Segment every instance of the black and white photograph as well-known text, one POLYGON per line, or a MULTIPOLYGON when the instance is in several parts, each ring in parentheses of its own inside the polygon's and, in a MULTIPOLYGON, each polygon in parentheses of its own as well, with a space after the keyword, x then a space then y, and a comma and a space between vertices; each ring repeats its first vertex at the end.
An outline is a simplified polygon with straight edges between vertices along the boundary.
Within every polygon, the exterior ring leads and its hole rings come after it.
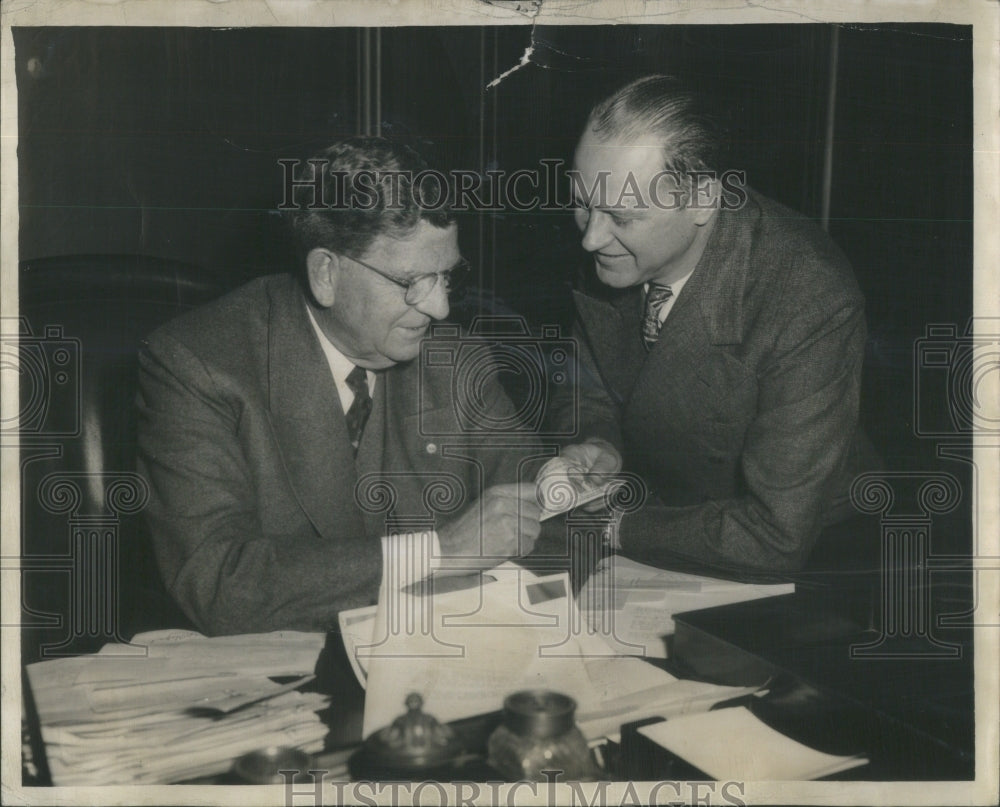
POLYGON ((1000 7, 992 2, 756 5, 508 0, 2 3, 2 318, 2 804, 519 805, 998 804, 1000 723, 1000 296, 998 281, 1000 7))

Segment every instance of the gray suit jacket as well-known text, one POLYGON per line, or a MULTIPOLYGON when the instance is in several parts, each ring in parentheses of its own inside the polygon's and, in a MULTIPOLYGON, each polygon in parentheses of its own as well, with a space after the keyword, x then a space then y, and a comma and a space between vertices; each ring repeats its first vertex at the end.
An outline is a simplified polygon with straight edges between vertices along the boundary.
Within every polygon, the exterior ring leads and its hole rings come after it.
MULTIPOLYGON (((200 629, 215 634, 291 629, 326 630, 336 626, 337 611, 375 602, 381 573, 380 536, 387 534, 386 513, 368 512, 355 499, 359 480, 388 482, 397 499, 390 515, 401 519, 428 514, 423 490, 435 478, 459 484, 460 498, 448 507, 454 515, 491 484, 518 481, 518 455, 474 446, 458 449, 461 439, 441 440, 421 435, 420 423, 433 432, 459 434, 447 373, 428 376, 420 387, 416 361, 380 372, 370 416, 355 461, 335 384, 308 317, 303 294, 292 276, 278 275, 256 280, 216 302, 177 319, 151 335, 139 359, 139 467, 153 491, 147 515, 161 572, 171 594, 200 629)), ((501 416, 512 408, 499 386, 483 390, 485 405, 501 416)), ((370 488, 369 509, 379 509, 379 490, 370 488)))
POLYGON ((626 469, 642 475, 651 495, 644 509, 623 519, 620 532, 625 552, 663 566, 685 559, 727 570, 779 571, 800 567, 824 524, 850 512, 848 493, 851 479, 863 463, 858 425, 860 378, 866 333, 862 298, 846 259, 821 230, 799 215, 755 193, 741 211, 721 211, 704 254, 675 303, 655 347, 647 354, 640 338, 643 290, 575 292, 583 361, 578 391, 584 435, 600 435, 622 448, 626 469))

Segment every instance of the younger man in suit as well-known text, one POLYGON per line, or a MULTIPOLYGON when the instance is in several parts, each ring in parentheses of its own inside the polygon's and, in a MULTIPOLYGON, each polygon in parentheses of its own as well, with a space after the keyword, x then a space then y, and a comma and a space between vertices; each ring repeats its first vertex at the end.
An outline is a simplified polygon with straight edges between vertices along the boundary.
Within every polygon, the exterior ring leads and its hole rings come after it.
MULTIPOLYGON (((427 167, 412 151, 379 138, 355 138, 330 146, 314 161, 324 173, 298 189, 315 192, 290 214, 300 259, 294 273, 261 278, 153 333, 140 359, 140 467, 153 492, 147 514, 160 569, 169 592, 197 627, 210 635, 283 629, 326 630, 337 626, 337 611, 375 602, 381 577, 387 518, 435 518, 438 554, 461 569, 484 568, 530 551, 540 529, 534 483, 519 484, 518 454, 479 444, 446 447, 421 434, 420 424, 433 424, 435 434, 461 434, 448 375, 419 373, 417 358, 430 324, 449 315, 449 292, 467 268, 459 253, 456 224, 447 211, 409 181, 427 167)), ((513 407, 488 373, 476 410, 503 422, 513 407)))
POLYGON ((847 492, 860 464, 858 422, 860 376, 866 334, 863 299, 845 257, 812 222, 747 188, 725 186, 716 159, 721 133, 697 96, 671 77, 651 76, 630 83, 593 109, 575 152, 575 217, 599 281, 574 292, 582 367, 578 388, 584 443, 566 448, 562 457, 593 473, 611 473, 621 465, 645 478, 650 494, 645 507, 621 521, 619 536, 624 553, 657 565, 694 564, 731 572, 792 570, 802 566, 823 525, 852 513, 847 492))

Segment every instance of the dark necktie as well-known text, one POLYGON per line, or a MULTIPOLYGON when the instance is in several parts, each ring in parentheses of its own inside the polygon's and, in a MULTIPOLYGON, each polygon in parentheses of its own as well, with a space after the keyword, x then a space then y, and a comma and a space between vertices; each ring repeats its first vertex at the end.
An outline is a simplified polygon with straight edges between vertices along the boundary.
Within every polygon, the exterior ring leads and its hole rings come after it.
POLYGON ((661 323, 659 319, 659 315, 664 305, 673 295, 672 289, 668 286, 654 283, 649 283, 642 326, 642 336, 647 349, 651 349, 658 339, 661 323))
POLYGON ((348 434, 356 455, 363 430, 372 408, 372 401, 369 391, 366 371, 363 367, 355 366, 346 379, 347 384, 354 395, 354 399, 346 415, 348 434))

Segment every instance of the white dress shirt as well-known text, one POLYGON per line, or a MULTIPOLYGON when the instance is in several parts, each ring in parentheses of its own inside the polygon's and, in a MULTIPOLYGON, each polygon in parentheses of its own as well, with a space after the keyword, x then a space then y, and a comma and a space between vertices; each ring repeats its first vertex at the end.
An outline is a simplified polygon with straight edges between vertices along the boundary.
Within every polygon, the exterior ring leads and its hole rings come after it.
MULTIPOLYGON (((348 412, 354 400, 354 394, 347 383, 347 377, 356 365, 337 348, 322 331, 311 309, 307 306, 309 317, 328 363, 345 414, 348 412)), ((370 395, 374 398, 376 375, 372 370, 366 370, 366 376, 370 395)))

